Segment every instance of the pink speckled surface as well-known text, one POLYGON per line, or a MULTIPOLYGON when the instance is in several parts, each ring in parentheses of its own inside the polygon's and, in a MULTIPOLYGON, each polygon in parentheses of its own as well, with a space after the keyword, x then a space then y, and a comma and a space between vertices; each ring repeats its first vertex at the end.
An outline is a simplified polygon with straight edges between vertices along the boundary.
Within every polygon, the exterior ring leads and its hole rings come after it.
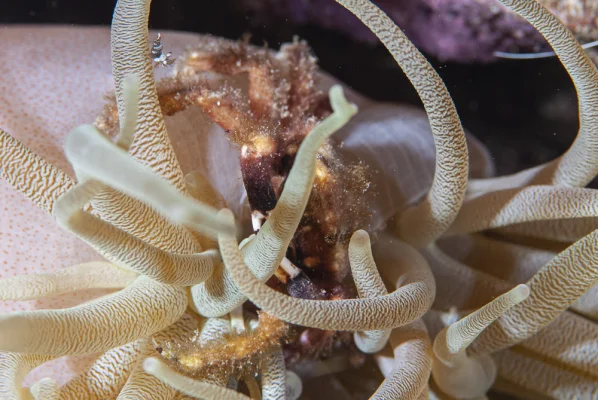
MULTIPOLYGON (((62 144, 69 131, 80 124, 93 122, 105 103, 104 95, 113 90, 110 59, 109 28, 94 28, 13 26, 0 28, 0 40, 3 44, 3 56, 0 65, 0 126, 38 154, 73 176, 72 170, 62 151, 62 144)), ((38 272, 46 272, 75 264, 103 259, 86 244, 57 226, 52 217, 33 205, 4 181, 0 179, 0 278, 38 272)), ((38 309, 70 307, 105 293, 105 291, 90 291, 83 293, 74 293, 37 301, 0 301, 0 312, 38 309)), ((55 360, 33 371, 26 381, 26 386, 45 376, 51 376, 63 383, 91 361, 88 356, 55 360)), ((169 33, 164 40, 170 51, 181 52, 194 35, 169 33)))

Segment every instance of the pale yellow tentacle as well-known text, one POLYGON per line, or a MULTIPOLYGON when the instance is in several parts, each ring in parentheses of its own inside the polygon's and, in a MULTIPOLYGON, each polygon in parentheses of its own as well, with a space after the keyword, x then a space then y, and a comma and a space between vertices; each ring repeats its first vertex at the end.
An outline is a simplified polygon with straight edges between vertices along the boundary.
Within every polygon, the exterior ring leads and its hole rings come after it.
POLYGON ((577 137, 567 152, 552 162, 509 176, 472 181, 469 188, 470 192, 483 192, 522 186, 530 184, 550 184, 562 186, 573 186, 582 187, 587 185, 598 173, 598 139, 596 133, 598 125, 598 72, 590 59, 571 33, 560 20, 542 6, 535 0, 498 0, 503 4, 530 22, 546 39, 550 44, 569 74, 575 86, 579 101, 579 129, 577 137))
POLYGON ((523 188, 509 189, 487 193, 466 200, 454 222, 447 231, 447 234, 465 233, 497 228, 518 223, 551 219, 592 217, 598 215, 598 191, 593 189, 575 188, 561 188, 550 186, 531 186, 523 188))
POLYGON ((33 152, 12 136, 0 129, 0 177, 6 180, 9 184, 37 206, 51 214, 56 199, 75 184, 74 180, 64 173, 33 152))
POLYGON ((545 362, 540 358, 529 357, 519 351, 508 349, 499 352, 493 355, 498 369, 499 376, 496 385, 501 391, 516 396, 523 396, 533 398, 568 399, 593 400, 598 397, 598 380, 594 378, 561 367, 550 362, 545 362))
POLYGON ((203 382, 186 377, 174 371, 165 364, 156 358, 152 357, 145 360, 144 365, 146 372, 161 380, 186 395, 201 399, 242 400, 248 400, 248 397, 232 390, 208 383, 203 382))
POLYGON ((381 400, 390 399, 416 400, 420 398, 422 392, 426 389, 432 366, 432 345, 425 326, 422 321, 418 320, 406 326, 395 329, 391 332, 390 342, 393 349, 394 361, 392 369, 383 382, 371 398, 381 400))
MULTIPOLYGON (((147 22, 150 0, 138 2, 126 0, 118 2, 115 10, 111 38, 113 70, 120 124, 120 138, 116 143, 123 149, 127 151, 132 144, 131 154, 139 161, 149 166, 160 175, 174 183, 179 190, 184 190, 181 171, 168 137, 159 104, 147 44, 147 22)), ((104 220, 129 233, 163 250, 186 254, 201 251, 200 245, 185 227, 170 223, 144 204, 140 204, 109 188, 94 200, 93 207, 104 220)))
POLYGON ((43 378, 32 386, 30 389, 31 394, 35 400, 60 400, 60 390, 57 382, 50 378, 43 378))
MULTIPOLYGON (((349 245, 349 258, 354 280, 358 293, 361 298, 383 296, 389 294, 378 272, 377 267, 372 254, 370 239, 366 231, 358 230, 352 236, 349 245)), ((391 333, 390 329, 389 330, 375 331, 356 332, 354 335, 355 344, 362 352, 369 353, 375 353, 382 349, 386 344, 391 333)))
MULTIPOLYGON (((409 270, 402 286, 389 295, 372 298, 337 300, 333 301, 323 300, 307 300, 291 297, 275 291, 259 281, 245 264, 239 251, 236 239, 222 234, 219 238, 219 244, 224 261, 234 281, 242 292, 254 303, 263 310, 276 317, 289 323, 322 329, 360 331, 389 329, 407 324, 420 317, 428 310, 433 300, 434 281, 428 270, 409 270)), ((231 225, 234 220, 231 212, 225 208, 218 214, 231 225)))
POLYGON ((28 398, 28 390, 21 388, 23 379, 31 370, 44 363, 52 359, 52 357, 43 355, 8 353, 0 353, 0 397, 4 400, 19 400, 28 398))
POLYGON ((0 280, 0 300, 31 300, 81 290, 99 288, 122 288, 127 286, 137 278, 137 274, 106 262, 90 262, 47 273, 23 275, 0 280))
POLYGON ((189 285, 201 282, 210 276, 219 257, 216 249, 197 254, 173 254, 148 244, 104 221, 84 211, 83 207, 105 188, 104 184, 91 179, 79 184, 60 197, 56 203, 54 210, 54 215, 59 225, 72 232, 89 244, 108 260, 124 268, 130 269, 160 282, 168 284, 189 285))
POLYGON ((98 357, 88 369, 84 372, 68 382, 60 388, 59 400, 78 400, 85 399, 90 400, 111 399, 116 397, 123 387, 131 372, 140 354, 140 345, 142 341, 136 341, 110 350, 98 357))
POLYGON ((434 180, 429 192, 424 200, 404 213, 399 218, 397 227, 401 238, 416 247, 423 247, 443 234, 456 216, 465 194, 468 176, 468 154, 466 140, 457 112, 450 96, 442 80, 425 58, 386 14, 370 2, 365 0, 336 0, 342 5, 357 16, 379 39, 387 48, 406 75, 418 93, 427 112, 436 147, 436 167, 434 180))
POLYGON ((456 398, 472 398, 485 395, 494 382, 496 375, 496 367, 489 356, 469 357, 466 353, 466 349, 483 330, 512 307, 526 299, 529 295, 529 288, 524 285, 520 285, 494 300, 480 309, 447 327, 439 333, 434 341, 434 361, 432 371, 436 383, 442 391, 456 398))
POLYGON ((131 154, 136 158, 172 184, 179 190, 184 190, 183 175, 170 141, 159 104, 155 82, 153 68, 150 57, 148 39, 148 20, 151 0, 119 0, 115 7, 111 31, 112 70, 115 82, 117 104, 121 121, 126 121, 124 109, 125 95, 121 85, 126 76, 134 74, 140 78, 139 115, 135 129, 136 133, 131 148, 131 154))
POLYGON ((72 308, 57 310, 37 310, 0 315, 0 349, 15 352, 43 354, 57 356, 83 354, 105 351, 149 335, 160 330, 178 320, 187 307, 187 298, 183 288, 161 284, 141 276, 134 283, 117 293, 106 296, 72 308))
POLYGON ((497 229, 496 232, 504 236, 511 237, 532 237, 549 241, 568 243, 574 242, 589 234, 594 230, 598 228, 598 217, 589 217, 585 218, 579 218, 550 220, 530 221, 519 224, 512 225, 497 229))
POLYGON ((285 364, 282 350, 279 346, 272 353, 265 355, 262 361, 261 374, 261 388, 263 399, 280 400, 286 400, 287 389, 285 364))
POLYGON ((217 222, 214 209, 185 196, 178 191, 165 180, 155 175, 149 168, 135 161, 123 150, 111 142, 99 131, 91 125, 83 125, 74 129, 66 140, 65 151, 69 160, 77 170, 118 190, 150 205, 174 222, 185 225, 197 230, 213 236, 223 228, 217 222))
POLYGON ((198 326, 198 321, 191 316, 186 314, 179 320, 162 331, 141 341, 140 346, 140 357, 138 357, 129 377, 125 385, 118 395, 117 400, 143 400, 153 398, 158 398, 161 400, 172 400, 177 396, 176 390, 155 377, 149 374, 144 370, 143 365, 145 359, 157 353, 154 343, 162 343, 172 341, 179 341, 186 340, 198 326))
POLYGON ((531 294, 529 298, 503 315, 481 334, 471 347, 476 354, 490 354, 523 341, 535 334, 561 314, 584 293, 598 281, 598 229, 562 252, 536 274, 527 283, 531 290, 531 294))
MULTIPOLYGON (((457 235, 439 241, 438 246, 451 257, 477 270, 488 274, 501 280, 516 284, 526 282, 545 265, 551 261, 558 253, 547 251, 491 238, 481 235, 457 235)), ((570 309, 594 321, 598 321, 598 284, 595 284, 572 305, 570 309)))

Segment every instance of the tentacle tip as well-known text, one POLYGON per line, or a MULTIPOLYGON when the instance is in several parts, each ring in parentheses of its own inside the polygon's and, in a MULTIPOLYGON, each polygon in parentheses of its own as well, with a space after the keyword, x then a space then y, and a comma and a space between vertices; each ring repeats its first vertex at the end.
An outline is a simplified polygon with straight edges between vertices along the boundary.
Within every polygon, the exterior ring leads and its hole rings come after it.
MULTIPOLYGON (((50 378, 45 377, 41 379, 30 387, 30 392, 35 400, 42 400, 42 394, 49 389, 55 392, 59 391, 58 390, 58 385, 56 381, 50 378)), ((44 393, 47 394, 49 393, 44 393)))
POLYGON ((332 108, 335 113, 340 112, 347 115, 352 116, 357 113, 358 109, 357 105, 349 102, 344 95, 344 92, 341 85, 336 84, 331 87, 329 92, 329 96, 332 108))
POLYGON ((529 286, 528 286, 524 284, 521 284, 512 289, 512 293, 514 296, 517 303, 519 303, 527 299, 531 293, 530 290, 529 286))
POLYGON ((143 367, 146 372, 152 375, 156 375, 159 371, 161 368, 161 362, 155 357, 147 357, 143 362, 143 367))
POLYGON ((364 230, 359 230, 355 231, 352 236, 350 242, 350 244, 363 246, 364 245, 369 244, 370 238, 368 233, 364 230))
POLYGON ((218 211, 217 216, 219 222, 226 230, 227 235, 233 233, 231 232, 236 232, 237 228, 235 222, 234 215, 230 209, 224 208, 218 211))

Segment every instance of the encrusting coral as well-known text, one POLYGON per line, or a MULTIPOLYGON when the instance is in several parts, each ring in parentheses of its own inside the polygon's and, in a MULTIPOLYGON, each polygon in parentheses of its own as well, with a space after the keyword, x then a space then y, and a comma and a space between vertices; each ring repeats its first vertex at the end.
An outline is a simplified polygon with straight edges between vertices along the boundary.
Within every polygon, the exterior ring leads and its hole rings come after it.
MULTIPOLYGON (((553 162, 507 177, 468 180, 469 175, 485 178, 472 167, 482 153, 466 136, 445 86, 430 65, 386 15, 366 0, 338 0, 380 38, 414 85, 427 112, 436 155, 434 175, 427 193, 405 192, 387 209, 363 213, 371 194, 358 185, 347 188, 347 199, 362 197, 352 220, 340 227, 340 216, 310 204, 311 193, 329 207, 343 182, 342 171, 360 171, 359 184, 366 181, 364 169, 343 166, 329 137, 342 128, 349 129, 358 108, 344 97, 342 86, 333 85, 327 97, 314 90, 315 64, 299 41, 276 53, 210 38, 180 61, 176 76, 156 86, 148 45, 149 0, 120 0, 116 7, 111 37, 116 109, 109 104, 95 124, 73 128, 66 141, 65 153, 77 176, 76 180, 1 130, 0 174, 15 188, 108 261, 83 263, 55 272, 0 280, 0 299, 35 299, 77 290, 107 287, 118 291, 70 308, 13 312, 0 315, 0 392, 5 399, 136 398, 299 398, 302 383, 293 372, 293 330, 303 329, 299 340, 323 329, 329 346, 353 346, 374 356, 385 378, 372 398, 482 398, 491 387, 526 398, 594 398, 598 389, 596 298, 591 296, 598 274, 595 190, 582 188, 598 173, 595 155, 598 88, 598 72, 566 28, 534 0, 500 1, 534 24, 551 44, 572 77, 580 98, 580 131, 569 151, 553 162), (239 146, 242 177, 252 211, 254 233, 239 243, 236 234, 247 229, 235 220, 248 221, 227 209, 237 207, 198 171, 185 176, 163 117, 188 112, 196 105, 229 132, 230 141, 239 146), (58 357, 103 352, 86 372, 62 385, 47 377, 28 389, 21 388, 24 376, 32 369, 58 357), (247 74, 248 85, 236 90, 223 76, 247 74), (331 241, 325 252, 313 243, 331 241), (354 332, 353 341, 335 331, 354 332), (342 261, 347 259, 350 270, 342 274, 342 261), (500 265, 496 272, 488 264, 500 265)), ((383 189, 387 179, 383 166, 370 182, 383 189)), ((349 135, 346 152, 354 152, 349 135)), ((316 361, 328 355, 315 351, 316 361)))

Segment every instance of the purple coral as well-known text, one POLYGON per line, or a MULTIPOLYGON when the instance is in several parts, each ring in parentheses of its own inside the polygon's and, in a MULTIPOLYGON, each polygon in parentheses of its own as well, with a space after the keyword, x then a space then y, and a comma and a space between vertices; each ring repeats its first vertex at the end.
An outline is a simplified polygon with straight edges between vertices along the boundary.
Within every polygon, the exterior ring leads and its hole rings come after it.
MULTIPOLYGON (((386 12, 405 32, 412 41, 423 51, 444 61, 473 62, 488 62, 494 60, 493 51, 535 51, 547 49, 544 39, 536 30, 524 20, 509 11, 499 3, 492 0, 376 0, 372 1, 386 12)), ((372 33, 356 18, 333 0, 240 0, 246 9, 255 12, 254 20, 260 23, 272 23, 276 21, 287 20, 298 25, 315 24, 327 29, 336 30, 362 41, 369 42, 378 42, 372 33)))

